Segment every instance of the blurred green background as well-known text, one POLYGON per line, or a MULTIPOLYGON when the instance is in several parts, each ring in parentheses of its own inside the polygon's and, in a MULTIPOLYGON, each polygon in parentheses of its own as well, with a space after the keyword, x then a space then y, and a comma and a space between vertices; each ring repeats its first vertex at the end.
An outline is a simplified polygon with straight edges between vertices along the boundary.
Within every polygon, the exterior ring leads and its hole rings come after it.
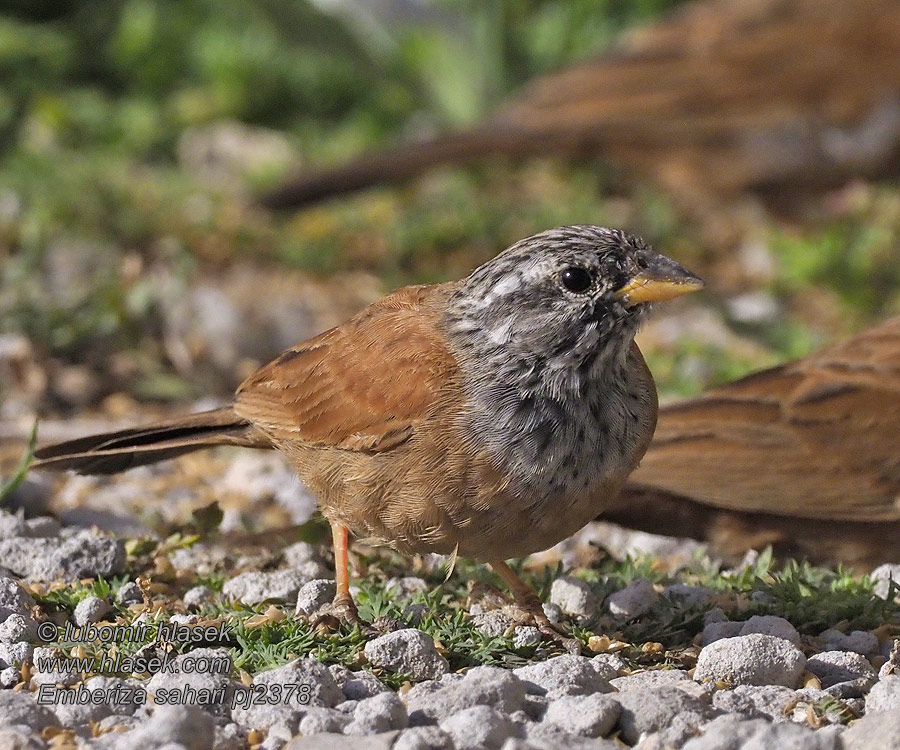
MULTIPOLYGON (((731 282, 712 233, 680 214, 656 187, 626 179, 602 160, 491 160, 468 168, 441 168, 403 186, 378 188, 293 213, 274 215, 260 208, 254 197, 296 168, 334 164, 384 143, 449 131, 478 120, 533 76, 602 54, 624 29, 652 21, 678 4, 677 0, 490 0, 379 1, 197 0, 20 0, 4 3, 0 23, 0 323, 6 417, 94 408, 115 393, 166 401, 227 394, 252 364, 275 354, 290 332, 245 351, 221 330, 204 345, 179 341, 205 312, 175 304, 207 279, 228 298, 226 273, 237 266, 339 280, 334 287, 298 288, 297 296, 317 294, 327 302, 347 292, 355 303, 400 284, 456 278, 519 237, 559 224, 585 222, 623 226, 707 276, 712 291, 682 316, 678 333, 650 337, 651 363, 665 393, 690 393, 786 358, 801 355, 828 339, 898 311, 900 200, 896 184, 855 184, 833 197, 825 221, 802 225, 774 218, 752 201, 733 215, 743 236, 740 280, 731 282), (228 343, 234 356, 207 366, 211 351, 228 343)), ((292 340, 308 336, 325 319, 320 300, 292 340)), ((240 310, 273 304, 263 281, 240 310)))

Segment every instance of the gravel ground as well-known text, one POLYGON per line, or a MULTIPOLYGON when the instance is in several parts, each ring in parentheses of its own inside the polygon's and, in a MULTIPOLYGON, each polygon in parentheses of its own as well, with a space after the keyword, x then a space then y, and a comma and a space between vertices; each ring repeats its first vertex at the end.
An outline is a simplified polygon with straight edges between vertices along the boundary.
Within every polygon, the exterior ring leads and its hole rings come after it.
MULTIPOLYGON (((586 538, 600 540, 605 525, 597 524, 538 560, 562 560, 557 574, 546 582, 549 615, 582 631, 583 655, 565 655, 541 645, 538 631, 473 587, 457 622, 487 643, 506 643, 507 664, 460 667, 457 649, 435 636, 428 572, 407 562, 407 575, 389 577, 387 562, 369 563, 369 576, 382 576, 381 597, 398 603, 401 618, 381 617, 376 633, 335 636, 277 629, 315 614, 333 595, 325 551, 300 541, 276 555, 267 551, 238 555, 221 542, 177 536, 149 543, 84 528, 62 526, 51 517, 28 518, 0 511, 0 747, 145 749, 332 748, 454 749, 611 748, 722 750, 777 748, 840 750, 900 748, 900 648, 896 621, 861 630, 838 620, 816 633, 802 632, 780 615, 752 615, 752 602, 769 596, 761 591, 736 608, 724 605, 722 592, 682 580, 664 585, 639 576, 611 588, 611 578, 590 579, 580 570, 564 570, 586 538), (686 611, 695 613, 696 629, 681 649, 671 649, 651 638, 622 643, 623 633, 662 631, 686 611), (116 654, 133 662, 61 664, 54 657, 115 658, 116 654), (345 641, 355 643, 350 660, 338 649, 345 641), (269 640, 252 641, 251 633, 270 633, 269 640), (133 639, 108 648, 123 632, 133 639)), ((890 577, 900 579, 900 566, 876 570, 873 598, 893 596, 890 577)), ((696 554, 692 547, 661 539, 663 566, 696 554)))

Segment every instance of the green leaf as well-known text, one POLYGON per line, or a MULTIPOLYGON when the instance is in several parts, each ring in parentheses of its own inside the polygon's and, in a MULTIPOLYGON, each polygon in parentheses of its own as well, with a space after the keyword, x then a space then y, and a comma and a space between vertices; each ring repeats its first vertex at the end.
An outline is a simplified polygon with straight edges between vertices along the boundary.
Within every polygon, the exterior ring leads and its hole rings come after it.
POLYGON ((3 506, 11 495, 20 485, 24 479, 33 460, 37 437, 37 431, 38 423, 36 419, 31 431, 27 448, 12 477, 0 486, 0 506, 3 506))

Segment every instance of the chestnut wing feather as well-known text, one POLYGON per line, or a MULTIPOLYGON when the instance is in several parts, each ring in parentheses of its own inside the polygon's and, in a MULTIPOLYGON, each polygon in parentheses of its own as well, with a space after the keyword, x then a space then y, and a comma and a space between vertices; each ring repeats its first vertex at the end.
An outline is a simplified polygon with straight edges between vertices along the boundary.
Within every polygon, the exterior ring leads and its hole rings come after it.
POLYGON ((802 360, 762 372, 717 389, 704 396, 662 409, 653 441, 640 466, 630 479, 630 484, 664 490, 721 508, 814 518, 877 521, 900 519, 900 319, 894 319, 802 360))
POLYGON ((405 287, 372 304, 350 320, 287 351, 249 377, 237 390, 234 408, 239 415, 249 420, 275 441, 295 441, 356 451, 386 451, 408 440, 448 384, 456 381, 457 363, 440 337, 439 308, 454 285, 405 287))

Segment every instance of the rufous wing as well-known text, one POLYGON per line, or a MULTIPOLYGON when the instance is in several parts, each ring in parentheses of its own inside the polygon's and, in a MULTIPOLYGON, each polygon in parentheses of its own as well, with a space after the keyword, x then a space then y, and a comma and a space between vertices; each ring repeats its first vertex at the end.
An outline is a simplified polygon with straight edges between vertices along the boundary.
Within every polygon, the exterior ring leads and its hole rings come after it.
POLYGON ((372 304, 350 320, 287 351, 249 377, 238 389, 233 409, 255 425, 276 442, 291 441, 356 451, 376 452, 388 450, 407 441, 448 388, 458 381, 456 361, 440 337, 439 311, 454 285, 405 287, 372 304))

